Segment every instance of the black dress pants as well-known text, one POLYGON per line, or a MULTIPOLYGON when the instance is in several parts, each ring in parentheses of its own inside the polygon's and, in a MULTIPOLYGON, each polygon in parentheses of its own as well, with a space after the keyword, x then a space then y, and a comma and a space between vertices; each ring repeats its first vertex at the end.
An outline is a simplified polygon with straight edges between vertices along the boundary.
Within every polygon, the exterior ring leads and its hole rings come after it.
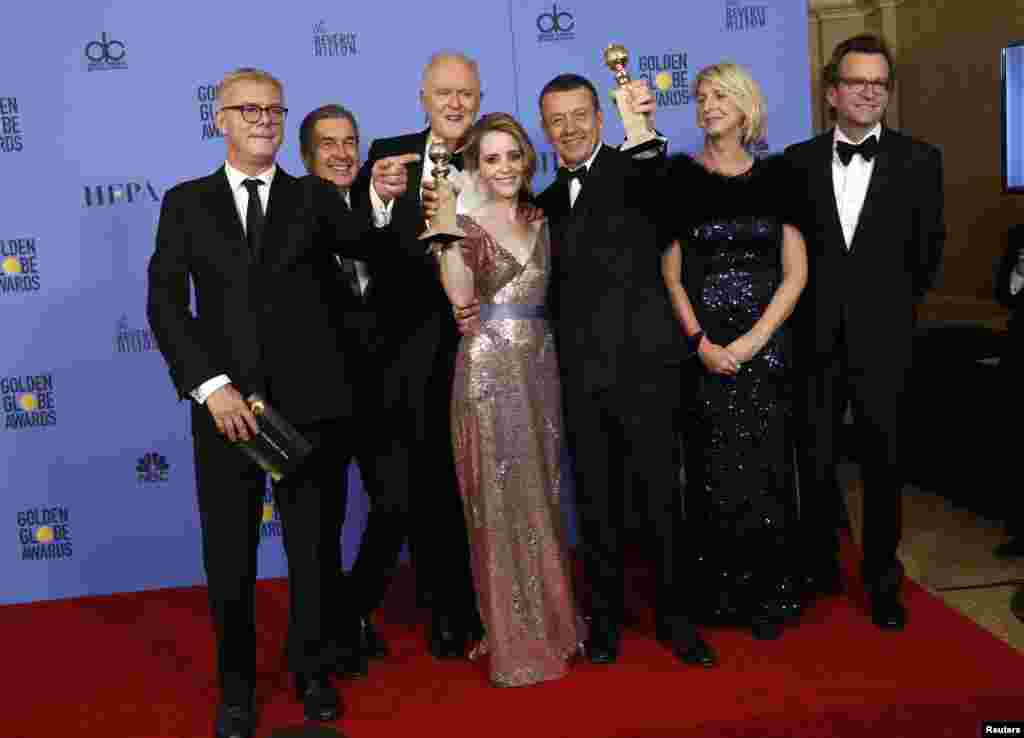
MULTIPOLYGON (((194 455, 203 549, 210 606, 216 635, 218 674, 223 700, 233 704, 247 704, 255 690, 256 658, 254 596, 266 474, 217 432, 206 407, 193 408, 194 455)), ((345 506, 341 482, 344 471, 331 456, 346 434, 343 421, 328 420, 297 427, 317 448, 300 469, 274 486, 274 497, 281 519, 289 577, 290 608, 286 650, 289 670, 306 675, 333 667, 326 639, 330 621, 335 617, 334 606, 345 599, 332 566, 337 557, 337 535, 345 506)))
POLYGON ((592 392, 575 391, 572 371, 567 371, 563 382, 567 430, 574 464, 576 509, 581 537, 579 544, 591 590, 590 615, 620 625, 624 610, 624 579, 623 544, 627 537, 626 522, 634 502, 628 495, 644 494, 643 539, 648 541, 656 573, 656 612, 659 619, 674 620, 684 615, 680 594, 683 534, 679 442, 680 371, 676 368, 657 371, 592 392), (628 490, 623 483, 623 467, 631 468, 634 483, 628 490))

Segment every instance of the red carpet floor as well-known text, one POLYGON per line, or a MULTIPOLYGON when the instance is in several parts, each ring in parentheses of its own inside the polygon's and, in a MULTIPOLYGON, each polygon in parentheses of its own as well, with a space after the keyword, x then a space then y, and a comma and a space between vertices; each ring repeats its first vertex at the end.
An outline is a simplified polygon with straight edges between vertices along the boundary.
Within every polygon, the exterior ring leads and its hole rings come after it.
MULTIPOLYGON (((412 605, 412 572, 404 571, 379 622, 394 651, 387 660, 372 665, 369 679, 340 683, 347 710, 333 728, 351 738, 432 736, 630 738, 669 738, 810 736, 977 737, 981 720, 1024 720, 1024 657, 911 583, 904 594, 912 618, 904 634, 882 633, 869 624, 862 591, 852 582, 846 595, 823 600, 806 613, 802 623, 775 642, 755 642, 746 630, 722 628, 704 630, 722 658, 720 667, 712 671, 684 667, 653 640, 651 613, 639 613, 625 634, 619 663, 602 668, 583 663, 561 681, 516 690, 489 687, 484 663, 434 661, 424 652, 422 616, 412 605)), ((7 678, 3 693, 0 738, 123 738, 209 736, 217 697, 205 589, 193 588, 0 607, 7 678)), ((258 594, 260 736, 302 724, 301 707, 291 699, 288 680, 279 668, 288 602, 284 581, 261 582, 258 594)))

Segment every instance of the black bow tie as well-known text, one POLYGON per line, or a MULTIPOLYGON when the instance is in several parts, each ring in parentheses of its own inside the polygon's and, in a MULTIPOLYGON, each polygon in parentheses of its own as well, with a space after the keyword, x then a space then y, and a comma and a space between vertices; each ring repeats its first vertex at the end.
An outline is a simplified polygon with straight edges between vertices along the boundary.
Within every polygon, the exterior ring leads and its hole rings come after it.
POLYGON ((879 143, 877 137, 873 135, 865 139, 859 144, 855 145, 847 142, 841 141, 836 141, 836 151, 843 166, 848 166, 855 153, 859 153, 865 161, 869 161, 874 157, 877 152, 879 143))
POLYGON ((559 167, 557 171, 557 177, 559 181, 563 181, 568 184, 574 179, 578 180, 581 186, 583 184, 588 172, 587 166, 583 165, 574 170, 570 170, 563 166, 559 167))

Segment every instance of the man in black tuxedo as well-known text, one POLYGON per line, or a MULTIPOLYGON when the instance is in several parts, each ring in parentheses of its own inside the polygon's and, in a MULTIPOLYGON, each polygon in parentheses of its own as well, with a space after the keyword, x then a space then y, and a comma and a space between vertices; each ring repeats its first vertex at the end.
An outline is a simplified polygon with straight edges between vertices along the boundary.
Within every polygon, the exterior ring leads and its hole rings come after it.
POLYGON ((797 361, 806 382, 802 396, 804 427, 798 443, 801 513, 811 571, 808 582, 813 593, 839 592, 838 527, 842 500, 836 478, 838 433, 848 406, 852 406, 858 434, 864 491, 863 560, 862 572, 871 603, 872 620, 880 629, 901 630, 907 617, 900 596, 903 568, 895 553, 901 536, 901 492, 900 447, 905 441, 903 390, 910 365, 916 306, 932 284, 940 263, 945 236, 941 155, 937 148, 881 125, 896 75, 891 54, 881 38, 864 34, 838 44, 825 71, 826 97, 837 121, 834 130, 786 149, 809 199, 801 225, 807 243, 809 281, 795 316, 797 361))
MULTIPOLYGON (((392 233, 368 228, 367 221, 339 206, 336 191, 317 177, 295 179, 275 164, 286 112, 281 82, 262 70, 241 69, 227 75, 218 87, 216 120, 227 147, 226 163, 211 175, 176 185, 164 197, 149 274, 148 317, 181 398, 191 397, 197 494, 210 603, 215 628, 221 701, 215 727, 216 736, 250 736, 254 730, 255 648, 254 595, 257 550, 266 474, 231 443, 249 439, 259 427, 244 398, 258 391, 317 448, 301 467, 273 487, 281 518, 289 571, 290 609, 287 657, 307 719, 334 720, 339 712, 339 698, 328 676, 334 665, 327 644, 335 602, 345 599, 335 588, 337 548, 336 499, 341 473, 332 450, 349 446, 358 429, 349 424, 354 390, 348 356, 341 348, 330 308, 332 251, 367 259, 398 256, 392 233), (196 296, 190 307, 190 285, 196 296)), ((380 168, 403 172, 406 158, 381 163, 380 168)), ((398 174, 392 196, 401 192, 398 174)))
POLYGON ((645 538, 651 542, 656 564, 656 598, 657 634, 685 663, 714 665, 714 655, 684 615, 681 571, 682 524, 677 433, 682 379, 681 365, 689 350, 675 320, 661 270, 663 246, 653 222, 657 213, 645 213, 640 205, 656 203, 657 171, 664 159, 663 144, 650 128, 655 102, 645 82, 639 80, 620 90, 640 122, 638 131, 627 125, 629 154, 601 143, 602 114, 595 86, 581 76, 566 73, 551 80, 540 93, 540 110, 545 131, 562 164, 557 180, 536 199, 550 223, 553 258, 550 303, 558 347, 567 430, 574 463, 576 502, 584 563, 591 590, 591 631, 586 650, 592 663, 611 663, 617 658, 624 607, 623 544, 627 502, 623 487, 623 465, 627 462, 642 483, 633 493, 646 495, 645 538))
MULTIPOLYGON (((458 335, 452 313, 434 265, 426 262, 421 266, 374 273, 374 299, 378 302, 378 367, 392 376, 396 425, 409 440, 411 452, 411 478, 419 484, 410 491, 408 515, 396 505, 373 505, 351 578, 361 612, 366 618, 380 604, 404 541, 410 541, 421 599, 429 602, 432 613, 428 642, 431 653, 438 658, 462 657, 467 639, 479 633, 466 530, 455 472, 451 436, 450 403, 458 335)), ((418 133, 374 140, 354 191, 359 195, 367 190, 359 184, 372 179, 369 197, 375 222, 396 229, 409 249, 425 252, 425 245, 416 239, 426 228, 421 199, 421 182, 433 180, 425 153, 433 140, 441 140, 453 153, 478 114, 481 96, 479 74, 475 61, 453 51, 432 56, 424 71, 420 100, 429 120, 429 128, 418 133), (395 199, 381 190, 389 184, 387 177, 370 175, 377 160, 404 154, 418 154, 423 160, 407 165, 409 188, 395 199)), ((458 156, 452 163, 453 174, 462 168, 458 156)))
MULTIPOLYGON (((387 354, 389 348, 378 328, 378 312, 381 306, 375 277, 368 262, 336 255, 335 281, 333 305, 355 385, 362 389, 354 394, 352 424, 361 431, 354 435, 352 447, 336 449, 338 466, 345 469, 353 459, 357 462, 364 487, 378 518, 404 521, 395 527, 403 528, 408 514, 409 454, 406 437, 394 431, 398 418, 392 417, 397 389, 394 368, 387 354)), ((360 167, 358 124, 353 113, 341 105, 329 104, 310 112, 302 121, 299 131, 301 156, 309 172, 331 182, 345 208, 352 209, 352 187, 360 167)), ((339 623, 341 672, 350 676, 363 676, 367 670, 367 658, 382 658, 388 654, 388 646, 371 619, 372 608, 362 607, 363 593, 348 586, 354 610, 339 623)), ((347 494, 347 474, 343 474, 339 508, 336 522, 340 539, 347 494)), ((376 606, 383 591, 370 597, 376 606)), ((338 572, 342 565, 339 545, 338 572)))

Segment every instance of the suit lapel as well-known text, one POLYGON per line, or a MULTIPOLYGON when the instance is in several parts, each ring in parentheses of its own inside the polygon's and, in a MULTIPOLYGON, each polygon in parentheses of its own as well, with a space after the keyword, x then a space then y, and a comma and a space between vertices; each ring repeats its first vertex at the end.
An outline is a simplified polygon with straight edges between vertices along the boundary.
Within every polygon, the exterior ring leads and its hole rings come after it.
MULTIPOLYGON (((285 171, 279 164, 271 185, 264 228, 261 259, 262 263, 268 266, 281 263, 287 260, 290 249, 298 244, 291 244, 283 231, 287 226, 288 214, 295 211, 293 202, 298 181, 285 171)), ((345 207, 342 202, 338 207, 345 207)))
POLYGON ((875 157, 873 168, 864 202, 859 217, 850 250, 851 254, 863 239, 861 235, 867 232, 877 212, 892 174, 893 163, 892 148, 896 140, 895 136, 891 131, 883 130, 875 157))
POLYGON ((212 215, 218 232, 222 237, 230 255, 249 263, 249 254, 244 229, 226 173, 223 167, 211 176, 211 186, 203 197, 204 210, 212 215))
POLYGON ((820 193, 819 197, 826 201, 821 203, 823 214, 827 213, 828 243, 833 244, 845 251, 846 246, 839 214, 833 174, 834 142, 834 134, 832 129, 818 137, 817 150, 814 156, 817 173, 813 191, 820 193))
POLYGON ((412 149, 405 151, 394 151, 394 155, 409 153, 420 154, 421 160, 407 164, 408 180, 408 186, 406 192, 398 198, 395 207, 395 217, 401 219, 401 223, 397 227, 404 232, 412 232, 418 235, 426 229, 426 223, 422 210, 420 191, 425 166, 433 166, 429 162, 425 162, 423 158, 429 134, 429 128, 423 131, 414 138, 412 149))

